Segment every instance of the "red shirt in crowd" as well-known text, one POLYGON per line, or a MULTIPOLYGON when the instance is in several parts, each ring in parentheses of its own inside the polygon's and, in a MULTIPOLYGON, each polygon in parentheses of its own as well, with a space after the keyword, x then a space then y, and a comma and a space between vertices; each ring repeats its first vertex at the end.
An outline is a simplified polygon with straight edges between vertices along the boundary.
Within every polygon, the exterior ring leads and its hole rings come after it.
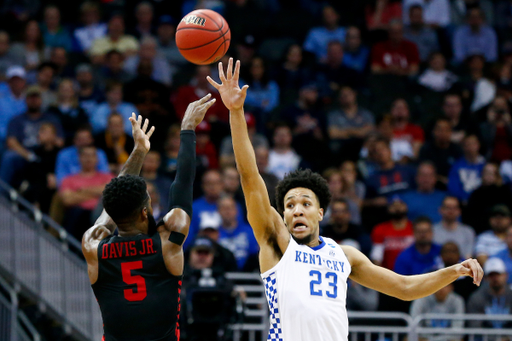
POLYGON ((405 140, 411 143, 416 142, 421 142, 423 143, 425 139, 423 130, 420 126, 410 123, 409 123, 402 129, 393 128, 393 135, 394 139, 405 140))
MULTIPOLYGON (((81 173, 69 176, 64 178, 59 190, 61 192, 68 190, 75 192, 85 188, 104 186, 108 184, 113 177, 113 174, 97 172, 92 176, 81 174, 81 173)), ((92 198, 76 206, 78 206, 86 210, 93 210, 97 205, 99 201, 100 197, 92 198)))
POLYGON ((375 9, 373 6, 367 5, 365 9, 365 18, 367 26, 369 30, 380 28, 383 27, 380 25, 387 25, 393 20, 402 20, 402 6, 401 2, 390 2, 384 8, 381 15, 380 22, 375 22, 374 17, 375 19, 375 9))
POLYGON ((382 266, 391 270, 393 270, 396 259, 400 253, 414 242, 413 231, 413 225, 409 220, 405 228, 399 230, 395 229, 392 222, 388 221, 377 225, 373 230, 371 237, 374 244, 381 244, 384 248, 384 253, 382 262, 382 266))
POLYGON ((419 64, 420 60, 417 46, 413 43, 407 40, 403 40, 397 44, 390 41, 386 41, 378 43, 373 47, 372 56, 372 65, 377 65, 384 69, 386 69, 393 65, 407 70, 411 65, 419 64))
MULTIPOLYGON (((175 96, 170 99, 173 104, 177 115, 181 120, 182 119, 189 104, 203 97, 208 93, 202 94, 202 91, 196 91, 196 87, 192 86, 184 86, 179 88, 175 96)), ((210 91, 212 98, 216 98, 216 102, 207 112, 205 116, 205 120, 211 121, 211 117, 215 117, 219 120, 228 123, 229 121, 229 112, 223 103, 217 90, 210 91)))

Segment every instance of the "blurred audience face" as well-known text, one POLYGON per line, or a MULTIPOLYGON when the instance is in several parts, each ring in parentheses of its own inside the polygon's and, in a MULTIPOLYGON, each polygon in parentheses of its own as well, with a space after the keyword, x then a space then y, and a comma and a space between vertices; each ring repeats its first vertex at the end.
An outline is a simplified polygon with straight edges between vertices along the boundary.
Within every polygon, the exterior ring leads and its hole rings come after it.
POLYGON ((61 47, 56 47, 52 50, 51 54, 50 61, 55 64, 58 68, 62 68, 66 66, 68 62, 67 57, 67 53, 65 49, 61 47))
POLYGON ((334 224, 339 225, 345 225, 349 224, 351 217, 350 211, 348 206, 345 202, 335 201, 331 206, 331 220, 334 224))
POLYGON ((176 29, 174 25, 166 23, 160 24, 157 30, 158 40, 164 44, 167 44, 172 41, 174 40, 175 32, 176 34, 176 29))
POLYGON ((9 48, 9 35, 4 31, 0 31, 0 56, 1 56, 8 52, 9 48))
POLYGON ((171 150, 177 152, 178 152, 180 145, 180 127, 176 125, 172 125, 169 129, 166 140, 166 150, 171 150))
POLYGON ((419 192, 431 192, 435 190, 435 186, 437 178, 435 167, 431 164, 427 163, 423 163, 418 166, 416 178, 417 188, 419 192))
POLYGON ((212 249, 206 248, 192 248, 190 254, 189 265, 192 269, 197 270, 207 269, 212 267, 214 259, 214 253, 212 249))
POLYGON ((456 95, 446 95, 444 101, 443 106, 443 110, 446 116, 451 120, 458 120, 460 117, 463 108, 460 96, 456 95))
POLYGON ((92 146, 88 146, 82 148, 79 153, 79 159, 81 166, 82 173, 83 172, 91 172, 95 171, 97 163, 97 155, 96 148, 92 146))
POLYGON ((410 25, 413 27, 421 27, 423 24, 423 9, 419 6, 412 6, 409 10, 409 15, 410 25))
POLYGON ((345 86, 341 88, 339 98, 340 103, 342 107, 351 107, 355 105, 357 105, 357 95, 355 91, 351 87, 345 86))
POLYGON ((42 99, 40 94, 30 94, 32 95, 27 95, 26 99, 27 111, 30 113, 39 113, 41 109, 42 103, 42 99))
POLYGON ((71 101, 75 99, 75 93, 73 81, 66 79, 60 82, 58 90, 58 97, 59 101, 63 102, 67 102, 71 101))
POLYGON ((497 165, 493 163, 487 163, 484 167, 482 171, 482 185, 487 186, 493 185, 497 185, 498 184, 500 179, 499 170, 497 165))
POLYGON ((342 194, 343 190, 343 180, 341 172, 337 171, 335 171, 329 175, 328 179, 327 179, 329 190, 333 198, 340 198, 342 194))
POLYGON ((482 74, 485 64, 485 60, 483 56, 481 55, 476 55, 469 57, 468 64, 468 66, 471 74, 482 76, 482 74))
POLYGON ((38 140, 41 145, 51 144, 55 144, 57 140, 57 132, 55 126, 49 123, 43 123, 40 127, 39 131, 38 132, 38 140))
POLYGON ((335 9, 334 8, 330 6, 326 6, 323 10, 323 21, 327 28, 333 29, 337 27, 338 19, 339 21, 339 16, 335 9))
POLYGON ((434 294, 435 297, 438 302, 445 302, 445 301, 449 294, 453 292, 453 284, 448 284, 448 285, 440 289, 436 292, 434 294))
POLYGON ((106 58, 105 64, 108 69, 113 73, 118 73, 122 71, 123 67, 124 57, 121 53, 116 51, 111 51, 113 52, 107 53, 106 58))
POLYGON ((491 107, 495 112, 497 112, 510 113, 510 109, 506 98, 502 96, 497 96, 493 101, 491 107))
POLYGON ((481 10, 478 8, 473 8, 468 11, 468 23, 471 29, 474 30, 479 30, 483 23, 483 16, 481 10))
POLYGON ((404 99, 398 99, 393 102, 391 109, 391 114, 393 122, 394 123, 400 123, 407 122, 409 119, 409 107, 407 103, 404 99))
POLYGON ((431 246, 433 241, 433 232, 431 223, 427 222, 419 222, 414 225, 413 234, 414 232, 415 245, 418 247, 424 247, 431 246))
POLYGON ((448 223, 452 223, 458 220, 461 214, 461 211, 459 203, 457 199, 453 197, 446 197, 443 201, 443 202, 440 208, 440 213, 442 217, 442 220, 448 223))
POLYGON ((94 140, 91 131, 87 130, 80 130, 75 133, 74 140, 74 146, 78 148, 79 149, 86 146, 91 146, 94 142, 94 140))
POLYGON ((305 87, 300 90, 299 95, 300 96, 299 101, 301 101, 308 106, 308 107, 313 106, 317 103, 319 95, 318 94, 318 90, 314 87, 305 87))
POLYGON ((99 9, 95 3, 91 2, 87 2, 81 5, 81 17, 82 21, 86 26, 93 25, 99 22, 100 20, 100 16, 99 9))
POLYGON ((450 143, 452 134, 452 129, 451 125, 448 121, 442 120, 438 120, 435 125, 433 132, 433 135, 435 143, 439 145, 446 145, 450 143))
POLYGON ((402 41, 403 39, 403 27, 401 23, 399 22, 394 22, 389 25, 388 33, 388 37, 390 41, 394 43, 398 43, 402 41))
POLYGON ((299 44, 294 44, 289 47, 286 58, 286 61, 292 65, 296 66, 296 67, 300 65, 302 61, 303 58, 302 53, 302 49, 299 44))
POLYGON ((223 170, 222 174, 224 191, 230 193, 236 193, 240 186, 240 177, 235 167, 227 167, 223 170))
POLYGON ((203 236, 208 238, 214 241, 218 242, 220 235, 219 229, 215 227, 207 227, 205 228, 201 228, 198 233, 198 236, 203 236))
POLYGON ((254 80, 260 80, 264 77, 265 69, 264 64, 262 59, 258 57, 252 59, 250 70, 251 75, 254 80))
POLYGON ((76 74, 76 79, 78 83, 81 88, 85 88, 93 85, 93 75, 91 72, 87 71, 81 71, 76 74))
POLYGON ((57 29, 59 27, 60 23, 60 12, 58 8, 54 6, 50 6, 45 9, 44 14, 44 22, 48 29, 52 31, 57 29))
POLYGON ((147 183, 146 181, 147 191, 151 200, 151 206, 154 208, 159 207, 160 203, 160 197, 158 192, 153 184, 153 183, 148 181, 147 183))
POLYGON ((292 134, 290 128, 286 126, 280 126, 275 129, 273 139, 275 147, 275 148, 284 149, 290 149, 292 141, 292 134))
POLYGON ((125 29, 124 20, 121 16, 118 15, 111 18, 108 24, 108 33, 111 39, 119 39, 124 33, 125 29))
POLYGON ((480 145, 479 141, 477 137, 473 135, 471 135, 466 137, 463 141, 463 150, 465 157, 469 159, 476 158, 479 154, 480 145))
POLYGON ((208 89, 210 85, 206 79, 206 77, 210 75, 211 71, 209 66, 205 65, 201 65, 203 66, 197 66, 196 69, 196 73, 195 77, 196 83, 198 88, 207 89, 208 89))
POLYGON ((389 144, 388 144, 383 141, 377 141, 375 144, 375 159, 378 164, 382 167, 387 165, 388 164, 392 161, 392 155, 391 150, 389 144))
POLYGON ((460 252, 458 246, 455 242, 447 242, 442 246, 440 255, 445 267, 448 267, 459 263, 461 259, 460 258, 460 252))
POLYGON ((142 2, 137 6, 135 15, 138 23, 144 25, 150 25, 153 19, 153 8, 151 4, 146 2, 142 2))
POLYGON ((408 208, 406 204, 403 201, 399 200, 393 200, 388 206, 388 212, 392 220, 401 220, 405 218, 406 219, 408 208))
POLYGON ((345 35, 345 41, 347 49, 347 50, 352 51, 356 51, 360 48, 361 44, 361 34, 359 28, 355 27, 356 26, 352 26, 347 29, 346 37, 345 35))
POLYGON ((146 156, 143 163, 142 171, 146 173, 156 173, 158 170, 160 166, 161 162, 161 158, 159 153, 155 151, 150 151, 146 156))
POLYGON ((507 231, 506 239, 506 243, 509 250, 512 254, 512 226, 510 226, 507 231))
POLYGON ((330 41, 328 45, 327 50, 326 63, 330 65, 335 65, 333 66, 340 65, 342 62, 344 53, 343 50, 343 46, 340 42, 336 41, 330 41))
POLYGON ((268 148, 263 147, 259 147, 255 149, 255 153, 257 166, 260 173, 264 173, 266 170, 268 166, 269 158, 269 152, 268 148))
POLYGON ((53 68, 50 66, 45 66, 40 69, 37 74, 37 82, 39 86, 46 88, 50 87, 52 83, 55 72, 53 68))
POLYGON ((106 93, 107 101, 110 105, 115 105, 121 103, 123 98, 122 86, 116 86, 118 85, 114 86, 106 93))
POLYGON ((505 233, 507 230, 511 225, 511 218, 508 216, 500 214, 495 214, 489 218, 489 223, 494 233, 498 234, 505 233))
POLYGON ((32 42, 32 43, 36 42, 40 39, 41 35, 41 33, 38 22, 34 20, 32 20, 27 23, 25 30, 25 41, 28 42, 32 42))
POLYGON ((507 284, 508 275, 506 272, 502 273, 494 272, 490 272, 492 273, 487 274, 487 279, 489 283, 489 286, 494 293, 502 293, 502 292, 505 288, 507 284))
POLYGON ((15 96, 19 97, 25 89, 26 84, 26 80, 20 77, 16 76, 12 77, 8 80, 8 84, 11 91, 15 96))
POLYGON ((111 114, 108 120, 107 129, 108 133, 115 139, 117 139, 124 135, 124 122, 122 116, 118 114, 111 114))
POLYGON ((445 70, 446 62, 445 57, 440 53, 434 53, 429 60, 429 65, 430 69, 431 69, 438 72, 445 70))
POLYGON ((140 48, 139 51, 139 55, 141 60, 153 60, 155 57, 157 53, 157 41, 150 37, 147 38, 144 38, 141 42, 140 48))
POLYGON ((229 196, 225 196, 219 200, 218 205, 218 210, 221 217, 222 221, 224 227, 233 227, 237 225, 237 217, 238 213, 236 203, 233 198, 229 196))
POLYGON ((204 192, 206 198, 210 201, 217 201, 222 193, 222 181, 221 176, 219 172, 215 170, 209 170, 203 175, 202 184, 202 188, 204 192))
POLYGON ((355 183, 357 179, 357 171, 355 163, 352 161, 347 161, 343 162, 340 168, 344 184, 351 185, 355 183))

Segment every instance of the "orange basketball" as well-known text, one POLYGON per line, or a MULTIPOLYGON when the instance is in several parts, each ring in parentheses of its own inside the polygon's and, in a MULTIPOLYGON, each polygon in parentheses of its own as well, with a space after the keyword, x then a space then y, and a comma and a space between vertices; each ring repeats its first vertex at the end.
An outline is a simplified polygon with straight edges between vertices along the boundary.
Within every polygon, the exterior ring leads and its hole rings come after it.
POLYGON ((225 19, 219 14, 211 10, 203 9, 190 12, 183 18, 177 28, 176 35, 176 43, 179 50, 183 57, 194 64, 205 65, 213 63, 219 60, 228 51, 231 36, 229 27, 225 19))

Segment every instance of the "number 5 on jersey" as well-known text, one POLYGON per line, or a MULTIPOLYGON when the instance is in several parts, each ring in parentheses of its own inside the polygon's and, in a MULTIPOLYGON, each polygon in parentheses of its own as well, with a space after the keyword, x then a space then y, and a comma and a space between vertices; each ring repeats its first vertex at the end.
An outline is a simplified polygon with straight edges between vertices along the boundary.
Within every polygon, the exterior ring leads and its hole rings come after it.
MULTIPOLYGON (((313 296, 323 296, 323 290, 315 288, 317 285, 321 285, 322 281, 322 272, 315 270, 311 270, 309 273, 310 277, 314 277, 313 278, 310 283, 310 294, 313 296)), ((328 282, 328 285, 333 288, 325 291, 326 296, 330 298, 337 298, 337 280, 338 278, 336 273, 332 272, 325 273, 325 278, 328 282)))
POLYGON ((124 289, 124 296, 128 301, 133 302, 141 301, 146 298, 147 294, 146 289, 146 284, 145 280, 142 276, 138 275, 132 275, 131 272, 132 270, 141 269, 143 268, 142 260, 137 261, 127 262, 121 263, 122 276, 123 280, 126 284, 136 284, 136 289, 124 289))

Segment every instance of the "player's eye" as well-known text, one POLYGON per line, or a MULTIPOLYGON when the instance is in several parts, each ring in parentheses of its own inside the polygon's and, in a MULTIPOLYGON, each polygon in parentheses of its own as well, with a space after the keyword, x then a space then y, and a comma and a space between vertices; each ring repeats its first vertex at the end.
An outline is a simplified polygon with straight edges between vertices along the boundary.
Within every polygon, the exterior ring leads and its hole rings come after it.
POLYGON ((293 204, 289 204, 288 203, 287 208, 293 208, 293 204))
POLYGON ((304 206, 310 206, 312 205, 308 202, 306 202, 305 201, 304 206))

